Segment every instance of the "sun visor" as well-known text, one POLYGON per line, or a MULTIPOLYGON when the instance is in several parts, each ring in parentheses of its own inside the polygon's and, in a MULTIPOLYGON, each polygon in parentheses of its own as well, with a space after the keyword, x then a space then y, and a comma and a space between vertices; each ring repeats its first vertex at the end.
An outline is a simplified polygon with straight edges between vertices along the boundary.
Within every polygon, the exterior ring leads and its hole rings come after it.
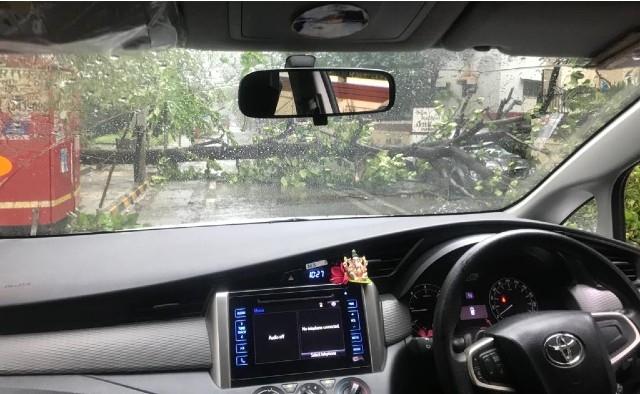
POLYGON ((606 50, 594 57, 587 67, 591 67, 603 69, 612 69, 632 67, 636 67, 640 66, 640 33, 636 32, 626 36, 621 40, 606 50))
POLYGON ((110 53, 143 49, 172 47, 181 44, 184 31, 178 22, 179 16, 176 3, 172 2, 125 3, 93 2, 73 2, 53 3, 27 2, 8 2, 0 4, 0 53, 110 53))

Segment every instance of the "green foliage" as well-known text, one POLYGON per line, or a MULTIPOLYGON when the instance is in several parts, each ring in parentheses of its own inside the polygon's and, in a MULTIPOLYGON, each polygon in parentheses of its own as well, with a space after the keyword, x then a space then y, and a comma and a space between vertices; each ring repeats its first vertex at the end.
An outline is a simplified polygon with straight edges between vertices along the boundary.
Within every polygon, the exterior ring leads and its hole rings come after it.
MULTIPOLYGON (((589 137, 600 129, 620 112, 620 110, 633 100, 637 94, 637 89, 629 88, 623 84, 614 85, 609 90, 601 91, 592 80, 584 78, 584 73, 579 69, 572 72, 568 82, 562 87, 562 103, 565 108, 550 108, 549 112, 565 111, 565 114, 551 142, 556 142, 550 156, 542 166, 546 170, 555 166, 589 137)), ((539 118, 533 117, 533 132, 540 131, 539 118)))
MULTIPOLYGON (((296 127, 293 133, 288 138, 297 141, 314 142, 319 150, 323 151, 323 155, 316 155, 311 152, 307 155, 295 157, 246 160, 241 163, 236 174, 227 175, 232 183, 280 183, 281 187, 297 189, 309 186, 355 186, 373 189, 392 185, 397 182, 414 179, 416 173, 407 169, 406 159, 400 155, 391 156, 383 151, 372 157, 364 156, 353 151, 355 141, 366 144, 370 140, 371 128, 370 123, 360 119, 358 120, 342 120, 332 121, 324 133, 320 133, 309 125, 296 127)), ((276 123, 262 128, 263 133, 253 139, 255 143, 272 140, 286 132, 289 126, 282 123, 276 123)), ((423 169, 429 168, 428 163, 422 163, 423 169)))
POLYGON ((578 229, 584 231, 595 232, 597 228, 597 206, 594 198, 592 198, 585 203, 568 218, 562 224, 570 228, 578 229))
MULTIPOLYGON (((640 246, 640 166, 636 166, 629 175, 625 188, 624 201, 624 207, 626 238, 627 242, 640 246)), ((592 198, 572 214, 564 223, 565 226, 578 229, 585 231, 595 232, 597 225, 597 207, 594 199, 592 198)))
POLYGON ((111 133, 113 134, 105 134, 97 137, 92 140, 91 142, 95 144, 115 145, 116 141, 120 138, 120 135, 116 133, 111 133))
POLYGON ((274 158, 246 161, 240 166, 236 174, 227 174, 227 179, 232 183, 279 183, 283 189, 297 189, 315 186, 321 186, 332 187, 336 185, 348 185, 353 178, 353 170, 347 165, 340 165, 335 157, 325 157, 312 160, 302 157, 284 159, 274 158))
POLYGON ((392 186, 396 183, 402 181, 415 179, 416 173, 407 169, 405 158, 400 154, 389 156, 388 152, 383 151, 372 157, 367 159, 365 163, 365 169, 362 175, 362 180, 363 185, 373 188, 385 187, 392 186))
POLYGON ((219 164, 214 160, 207 160, 205 170, 200 170, 191 166, 181 169, 179 163, 167 157, 161 157, 156 167, 157 173, 153 176, 152 180, 154 184, 162 183, 168 181, 185 181, 211 179, 215 179, 221 174, 222 170, 219 164))
POLYGON ((135 228, 139 226, 137 222, 138 218, 138 213, 121 213, 111 214, 107 212, 99 212, 95 214, 78 213, 71 221, 68 225, 68 232, 74 233, 89 232, 116 231, 135 228))
POLYGON ((128 125, 132 113, 136 111, 146 111, 148 129, 153 131, 154 136, 167 133, 174 138, 183 134, 193 141, 196 135, 204 136, 227 131, 221 127, 220 114, 212 108, 212 103, 229 100, 224 92, 213 88, 207 77, 210 73, 206 66, 212 63, 206 53, 188 50, 171 50, 167 51, 137 53, 133 55, 113 56, 91 55, 63 57, 61 61, 77 72, 77 78, 70 79, 63 89, 69 94, 80 94, 82 122, 85 128, 92 129, 94 125, 115 116, 122 126, 128 125))
POLYGON ((624 201, 625 211, 626 235, 626 240, 640 246, 640 166, 636 166, 630 174, 626 184, 624 201))

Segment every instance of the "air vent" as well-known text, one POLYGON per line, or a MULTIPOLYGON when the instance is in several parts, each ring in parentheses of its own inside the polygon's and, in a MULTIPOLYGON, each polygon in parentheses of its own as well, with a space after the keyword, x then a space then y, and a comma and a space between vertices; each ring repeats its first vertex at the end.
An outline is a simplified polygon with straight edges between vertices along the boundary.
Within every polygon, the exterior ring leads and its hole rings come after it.
POLYGON ((372 245, 368 248, 362 248, 366 251, 366 255, 368 262, 368 269, 369 277, 376 278, 388 277, 394 274, 400 266, 405 261, 413 255, 419 247, 422 242, 422 238, 411 237, 411 238, 396 239, 391 243, 380 243, 372 245))
POLYGON ((633 283, 640 289, 639 272, 640 256, 633 248, 627 247, 626 248, 618 246, 607 241, 598 240, 591 237, 568 233, 565 235, 567 235, 579 241, 583 242, 603 255, 610 261, 633 283))
POLYGON ((395 270, 398 266, 402 260, 402 257, 395 257, 397 258, 379 259, 372 259, 368 260, 368 270, 369 276, 373 278, 390 276, 395 270))
POLYGON ((614 265, 618 268, 628 277, 630 281, 635 282, 638 278, 638 274, 636 265, 634 263, 626 261, 612 261, 614 265))

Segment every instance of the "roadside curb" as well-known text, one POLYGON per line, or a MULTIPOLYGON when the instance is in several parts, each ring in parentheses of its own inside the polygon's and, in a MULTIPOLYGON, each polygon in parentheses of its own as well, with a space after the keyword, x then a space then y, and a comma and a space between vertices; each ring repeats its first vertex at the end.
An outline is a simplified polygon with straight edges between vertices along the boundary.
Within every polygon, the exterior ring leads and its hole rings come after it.
POLYGON ((117 202, 113 204, 105 210, 111 215, 115 215, 120 213, 136 203, 136 202, 143 194, 147 190, 150 182, 146 181, 140 185, 130 192, 119 198, 117 202))

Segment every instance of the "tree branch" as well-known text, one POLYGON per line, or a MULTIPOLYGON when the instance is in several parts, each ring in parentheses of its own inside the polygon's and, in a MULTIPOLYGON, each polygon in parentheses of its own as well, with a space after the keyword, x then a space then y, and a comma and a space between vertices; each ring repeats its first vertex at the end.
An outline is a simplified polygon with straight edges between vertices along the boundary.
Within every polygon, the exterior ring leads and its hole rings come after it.
POLYGON ((514 89, 512 86, 506 98, 501 100, 498 107, 496 114, 496 119, 501 119, 503 116, 503 111, 506 104, 511 100, 514 89))
POLYGON ((505 132, 505 135, 510 138, 516 142, 517 142, 528 147, 529 149, 543 153, 548 155, 549 154, 548 150, 540 148, 538 148, 531 144, 527 142, 520 139, 514 135, 508 132, 505 132))

